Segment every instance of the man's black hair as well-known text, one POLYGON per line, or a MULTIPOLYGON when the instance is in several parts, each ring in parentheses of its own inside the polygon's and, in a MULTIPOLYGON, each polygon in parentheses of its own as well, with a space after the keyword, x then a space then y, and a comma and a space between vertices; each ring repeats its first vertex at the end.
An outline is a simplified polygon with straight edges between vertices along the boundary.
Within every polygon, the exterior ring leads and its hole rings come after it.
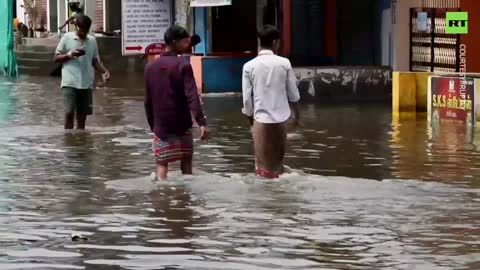
POLYGON ((78 28, 85 30, 90 30, 91 24, 92 26, 92 21, 89 17, 85 15, 82 15, 76 18, 76 24, 78 28))
POLYGON ((271 25, 265 25, 258 33, 258 37, 260 40, 260 44, 262 48, 271 48, 273 47, 273 43, 275 40, 279 40, 281 38, 281 34, 279 30, 275 27, 271 25))
POLYGON ((165 43, 168 45, 170 45, 175 41, 181 40, 187 38, 191 37, 190 36, 187 30, 184 28, 180 26, 176 25, 169 27, 165 33, 164 36, 165 43))
POLYGON ((196 35, 192 35, 191 38, 191 46, 194 47, 200 43, 201 41, 201 39, 199 35, 195 34, 196 35))

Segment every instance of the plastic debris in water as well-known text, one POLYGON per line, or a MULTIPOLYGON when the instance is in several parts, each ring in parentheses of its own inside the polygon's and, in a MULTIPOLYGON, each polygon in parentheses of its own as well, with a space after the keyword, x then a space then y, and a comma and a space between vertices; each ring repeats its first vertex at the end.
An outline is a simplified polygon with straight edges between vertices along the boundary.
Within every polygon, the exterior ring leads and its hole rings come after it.
POLYGON ((80 241, 87 241, 88 239, 87 237, 83 236, 80 234, 72 234, 71 236, 71 240, 75 242, 80 241))
POLYGON ((287 136, 287 140, 298 140, 303 138, 304 137, 300 134, 296 133, 288 133, 287 136))
POLYGON ((155 172, 152 172, 149 177, 152 182, 158 182, 159 179, 158 178, 155 172))

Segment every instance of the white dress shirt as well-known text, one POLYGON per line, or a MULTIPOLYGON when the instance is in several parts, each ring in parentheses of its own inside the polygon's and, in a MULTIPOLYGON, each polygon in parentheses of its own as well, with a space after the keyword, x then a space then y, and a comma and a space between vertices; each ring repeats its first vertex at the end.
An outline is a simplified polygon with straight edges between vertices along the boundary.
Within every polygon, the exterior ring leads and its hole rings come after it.
POLYGON ((255 59, 248 62, 243 66, 242 79, 243 109, 242 111, 245 115, 254 117, 255 121, 268 124, 273 123, 281 123, 286 121, 291 117, 291 112, 289 102, 298 102, 300 97, 297 85, 296 77, 293 71, 290 61, 286 58, 275 55, 271 50, 262 50, 255 59))

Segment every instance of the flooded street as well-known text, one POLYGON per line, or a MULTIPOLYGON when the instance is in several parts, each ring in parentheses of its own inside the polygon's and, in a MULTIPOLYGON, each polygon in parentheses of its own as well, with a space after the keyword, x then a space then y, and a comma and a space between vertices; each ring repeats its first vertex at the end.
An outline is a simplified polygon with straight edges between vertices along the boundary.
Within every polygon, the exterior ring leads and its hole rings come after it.
POLYGON ((245 118, 240 113, 241 99, 233 97, 204 97, 208 119, 214 138, 207 144, 196 143, 196 176, 163 183, 152 183, 149 175, 155 170, 150 148, 151 140, 144 115, 142 76, 122 79, 114 78, 108 88, 100 87, 95 91, 94 116, 88 119, 86 132, 64 132, 63 127, 63 107, 58 78, 23 77, 13 83, 0 78, 0 269, 87 269, 91 270, 212 269, 245 270, 290 269, 367 270, 378 269, 404 270, 455 269, 480 270, 480 130, 471 133, 449 129, 430 130, 425 116, 392 124, 391 107, 375 104, 330 106, 307 104, 303 106, 303 131, 291 141, 287 157, 287 165, 298 171, 275 182, 257 180, 252 173, 254 168, 252 145, 245 118))

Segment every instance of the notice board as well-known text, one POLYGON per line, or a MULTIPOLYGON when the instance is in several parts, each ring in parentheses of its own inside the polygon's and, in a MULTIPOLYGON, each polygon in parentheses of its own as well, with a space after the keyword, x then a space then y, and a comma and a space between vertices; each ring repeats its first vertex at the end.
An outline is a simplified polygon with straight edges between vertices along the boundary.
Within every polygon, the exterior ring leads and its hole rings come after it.
POLYGON ((164 46, 164 33, 172 24, 172 5, 171 0, 122 0, 122 55, 144 55, 146 48, 154 46, 164 46))

